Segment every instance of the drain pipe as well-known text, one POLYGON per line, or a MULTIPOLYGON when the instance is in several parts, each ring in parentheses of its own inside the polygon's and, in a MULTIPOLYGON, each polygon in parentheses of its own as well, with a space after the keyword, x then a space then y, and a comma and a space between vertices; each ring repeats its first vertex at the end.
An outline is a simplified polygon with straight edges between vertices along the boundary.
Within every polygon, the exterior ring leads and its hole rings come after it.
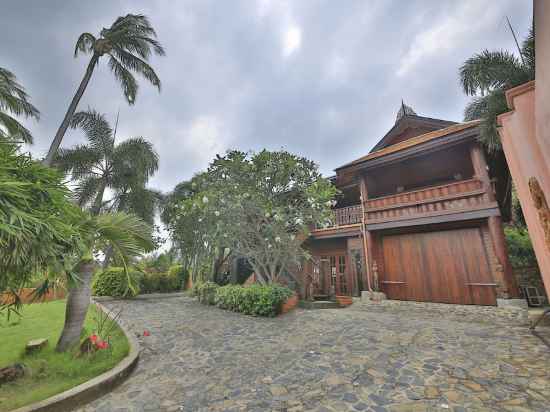
POLYGON ((366 198, 364 194, 364 178, 362 178, 360 185, 360 192, 361 214, 361 231, 363 239, 363 243, 365 262, 365 266, 367 277, 367 285, 369 292, 373 292, 371 287, 370 276, 370 261, 368 257, 368 251, 366 235, 366 229, 365 214, 364 201, 366 201, 366 198))

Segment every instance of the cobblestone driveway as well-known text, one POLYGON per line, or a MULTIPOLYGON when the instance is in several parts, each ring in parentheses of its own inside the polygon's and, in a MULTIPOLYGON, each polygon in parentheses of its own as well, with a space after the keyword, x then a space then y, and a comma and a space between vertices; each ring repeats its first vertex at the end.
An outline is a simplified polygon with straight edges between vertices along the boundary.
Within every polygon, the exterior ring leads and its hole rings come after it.
POLYGON ((336 310, 298 310, 274 319, 260 319, 202 306, 186 296, 149 301, 107 302, 108 307, 124 307, 123 317, 134 332, 149 330, 152 335, 141 340, 145 348, 138 366, 129 379, 109 394, 84 407, 80 411, 310 411, 372 411, 475 410, 550 411, 550 351, 524 327, 496 325, 475 320, 408 311, 402 307, 370 309, 355 304, 351 308, 336 310))

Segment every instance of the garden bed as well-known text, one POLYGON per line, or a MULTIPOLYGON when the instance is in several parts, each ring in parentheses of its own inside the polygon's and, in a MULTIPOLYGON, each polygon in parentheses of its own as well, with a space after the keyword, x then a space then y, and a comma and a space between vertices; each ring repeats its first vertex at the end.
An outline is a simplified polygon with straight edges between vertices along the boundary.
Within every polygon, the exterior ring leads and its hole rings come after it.
MULTIPOLYGON (((25 305, 21 312, 22 318, 12 317, 8 323, 6 318, 0 318, 0 348, 0 367, 22 362, 29 373, 17 380, 0 386, 0 411, 7 411, 42 400, 81 384, 115 367, 129 353, 129 343, 123 331, 117 326, 112 330, 109 350, 98 351, 93 354, 76 357, 71 353, 55 353, 54 348, 63 327, 65 311, 65 300, 61 300, 41 304, 25 305), (49 343, 45 348, 36 354, 24 355, 25 344, 31 339, 46 338, 49 343)), ((97 309, 91 305, 85 325, 86 332, 91 333, 95 327, 94 316, 97 316, 97 309)))

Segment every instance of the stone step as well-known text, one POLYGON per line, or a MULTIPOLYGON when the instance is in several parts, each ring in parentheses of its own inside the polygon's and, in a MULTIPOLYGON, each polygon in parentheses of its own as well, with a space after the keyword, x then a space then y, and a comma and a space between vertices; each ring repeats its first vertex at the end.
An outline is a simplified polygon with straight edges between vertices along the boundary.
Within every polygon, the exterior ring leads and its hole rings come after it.
POLYGON ((319 294, 321 295, 314 295, 313 298, 316 301, 329 301, 329 295, 323 295, 319 294))
POLYGON ((332 309, 341 308, 341 307, 338 303, 334 301, 330 301, 326 300, 327 301, 300 301, 299 307, 306 309, 332 309))

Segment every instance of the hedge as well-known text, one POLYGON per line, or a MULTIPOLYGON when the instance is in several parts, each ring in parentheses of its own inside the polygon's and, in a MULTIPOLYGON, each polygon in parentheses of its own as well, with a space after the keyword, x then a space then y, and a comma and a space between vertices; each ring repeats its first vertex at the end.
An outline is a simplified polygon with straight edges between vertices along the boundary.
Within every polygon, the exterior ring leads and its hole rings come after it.
POLYGON ((255 285, 257 284, 246 287, 234 284, 216 288, 214 303, 220 308, 242 313, 255 316, 275 316, 280 313, 281 306, 294 292, 288 288, 278 285, 255 285))
POLYGON ((132 297, 136 295, 140 292, 139 280, 141 276, 138 272, 131 270, 127 272, 121 267, 110 267, 105 270, 97 273, 92 284, 92 290, 94 295, 99 296, 124 297, 132 297))
POLYGON ((181 289, 181 282, 177 274, 178 273, 161 273, 154 272, 150 273, 144 273, 141 279, 141 283, 140 284, 142 293, 153 293, 158 292, 162 293, 171 292, 177 291, 181 289))
POLYGON ((192 293, 198 298, 199 302, 209 305, 214 305, 215 301, 216 293, 220 286, 213 282, 206 282, 196 283, 193 287, 192 293))

